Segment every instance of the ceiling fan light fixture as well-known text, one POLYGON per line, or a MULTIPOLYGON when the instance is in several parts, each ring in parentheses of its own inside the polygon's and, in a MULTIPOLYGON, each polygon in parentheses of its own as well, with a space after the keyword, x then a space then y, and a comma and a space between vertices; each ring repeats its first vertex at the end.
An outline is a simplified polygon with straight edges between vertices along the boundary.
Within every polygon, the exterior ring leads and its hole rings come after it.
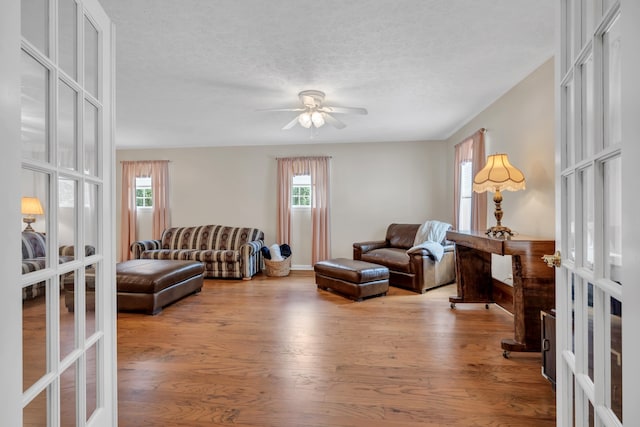
POLYGON ((298 121, 301 126, 305 128, 310 128, 312 124, 312 117, 310 113, 308 112, 304 112, 298 116, 298 121))
POLYGON ((323 115, 318 111, 314 111, 311 115, 311 120, 313 124, 316 128, 318 128, 322 127, 325 123, 325 121, 323 115))

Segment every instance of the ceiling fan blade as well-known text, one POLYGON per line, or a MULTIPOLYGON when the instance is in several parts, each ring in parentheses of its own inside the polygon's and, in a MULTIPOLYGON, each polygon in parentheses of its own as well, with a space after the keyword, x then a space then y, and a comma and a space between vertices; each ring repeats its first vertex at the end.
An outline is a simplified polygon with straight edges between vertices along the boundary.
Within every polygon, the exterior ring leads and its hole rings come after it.
POLYGON ((296 116, 293 120, 286 124, 282 129, 283 130, 288 130, 295 126, 298 121, 298 116, 296 116))
POLYGON ((323 106, 320 110, 327 113, 350 114, 354 114, 367 115, 368 113, 367 109, 363 108, 355 107, 339 107, 323 106))
POLYGON ((274 111, 279 112, 277 111, 293 112, 298 112, 307 110, 304 108, 268 108, 266 109, 258 109, 255 111, 274 111))
POLYGON ((346 125, 342 122, 329 114, 323 111, 322 115, 326 122, 338 129, 342 129, 346 127, 346 125))

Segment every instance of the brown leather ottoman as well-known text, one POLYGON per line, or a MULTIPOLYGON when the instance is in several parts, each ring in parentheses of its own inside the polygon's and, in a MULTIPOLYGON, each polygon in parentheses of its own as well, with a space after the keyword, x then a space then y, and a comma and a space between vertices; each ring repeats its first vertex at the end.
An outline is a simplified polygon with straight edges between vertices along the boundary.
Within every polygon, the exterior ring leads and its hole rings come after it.
POLYGON ((135 259, 116 264, 117 286, 117 302, 119 311, 129 311, 142 312, 155 315, 162 311, 164 307, 190 294, 200 292, 203 284, 203 274, 204 268, 202 263, 195 261, 135 259))
POLYGON ((330 289, 347 297, 356 301, 361 301, 365 298, 369 297, 386 295, 389 287, 389 271, 387 267, 367 262, 342 258, 337 258, 318 262, 314 266, 316 284, 319 289, 325 290, 330 289))

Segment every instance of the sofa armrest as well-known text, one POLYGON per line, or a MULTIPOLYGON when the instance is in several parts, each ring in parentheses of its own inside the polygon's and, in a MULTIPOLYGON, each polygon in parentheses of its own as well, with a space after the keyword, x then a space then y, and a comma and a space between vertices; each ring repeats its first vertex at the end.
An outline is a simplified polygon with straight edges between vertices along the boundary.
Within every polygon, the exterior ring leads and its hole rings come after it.
POLYGON ((161 240, 145 240, 143 241, 136 241, 131 244, 131 251, 133 255, 133 259, 140 259, 144 251, 149 250, 156 250, 161 249, 161 240))
POLYGON ((264 240, 256 240, 241 244, 240 251, 242 266, 241 264, 243 279, 250 279, 262 269, 262 254, 261 249, 264 245, 264 240))
POLYGON ((387 246, 387 241, 368 241, 366 242, 359 242, 353 244, 353 260, 361 260, 361 255, 375 249, 382 248, 387 246))
MULTIPOLYGON (((59 247, 59 255, 62 256, 69 256, 74 257, 75 255, 75 249, 73 245, 63 245, 59 247)), ((95 255, 95 247, 91 245, 85 245, 85 257, 89 257, 90 256, 95 255)))
POLYGON ((257 241, 253 241, 247 242, 241 245, 239 250, 243 256, 245 255, 250 256, 256 254, 257 252, 261 252, 260 250, 264 245, 263 241, 261 240, 255 240, 257 241))

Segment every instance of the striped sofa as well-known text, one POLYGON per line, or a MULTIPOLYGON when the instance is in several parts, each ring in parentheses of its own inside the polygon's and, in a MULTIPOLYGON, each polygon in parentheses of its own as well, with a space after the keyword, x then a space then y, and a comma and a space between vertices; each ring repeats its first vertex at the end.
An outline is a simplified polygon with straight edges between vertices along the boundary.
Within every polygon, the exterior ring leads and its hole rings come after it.
MULTIPOLYGON (((22 231, 22 274, 26 274, 47 268, 47 259, 46 252, 47 246, 46 235, 42 233, 33 231, 22 231)), ((45 294, 45 282, 41 282, 24 287, 23 286, 22 293, 23 300, 33 299, 37 297, 45 294)), ((60 264, 71 261, 75 259, 74 250, 74 246, 64 245, 59 247, 59 255, 58 260, 60 264)), ((95 254, 95 248, 90 245, 85 245, 85 257, 91 256, 95 254)), ((74 273, 67 273, 72 275, 74 273)))
POLYGON ((262 269, 262 258, 261 249, 264 244, 264 234, 261 230, 254 228, 235 227, 218 225, 205 225, 190 227, 175 227, 164 230, 160 240, 135 241, 131 246, 132 255, 134 259, 157 259, 190 260, 199 261, 204 264, 204 276, 211 278, 231 278, 249 280, 262 269))

